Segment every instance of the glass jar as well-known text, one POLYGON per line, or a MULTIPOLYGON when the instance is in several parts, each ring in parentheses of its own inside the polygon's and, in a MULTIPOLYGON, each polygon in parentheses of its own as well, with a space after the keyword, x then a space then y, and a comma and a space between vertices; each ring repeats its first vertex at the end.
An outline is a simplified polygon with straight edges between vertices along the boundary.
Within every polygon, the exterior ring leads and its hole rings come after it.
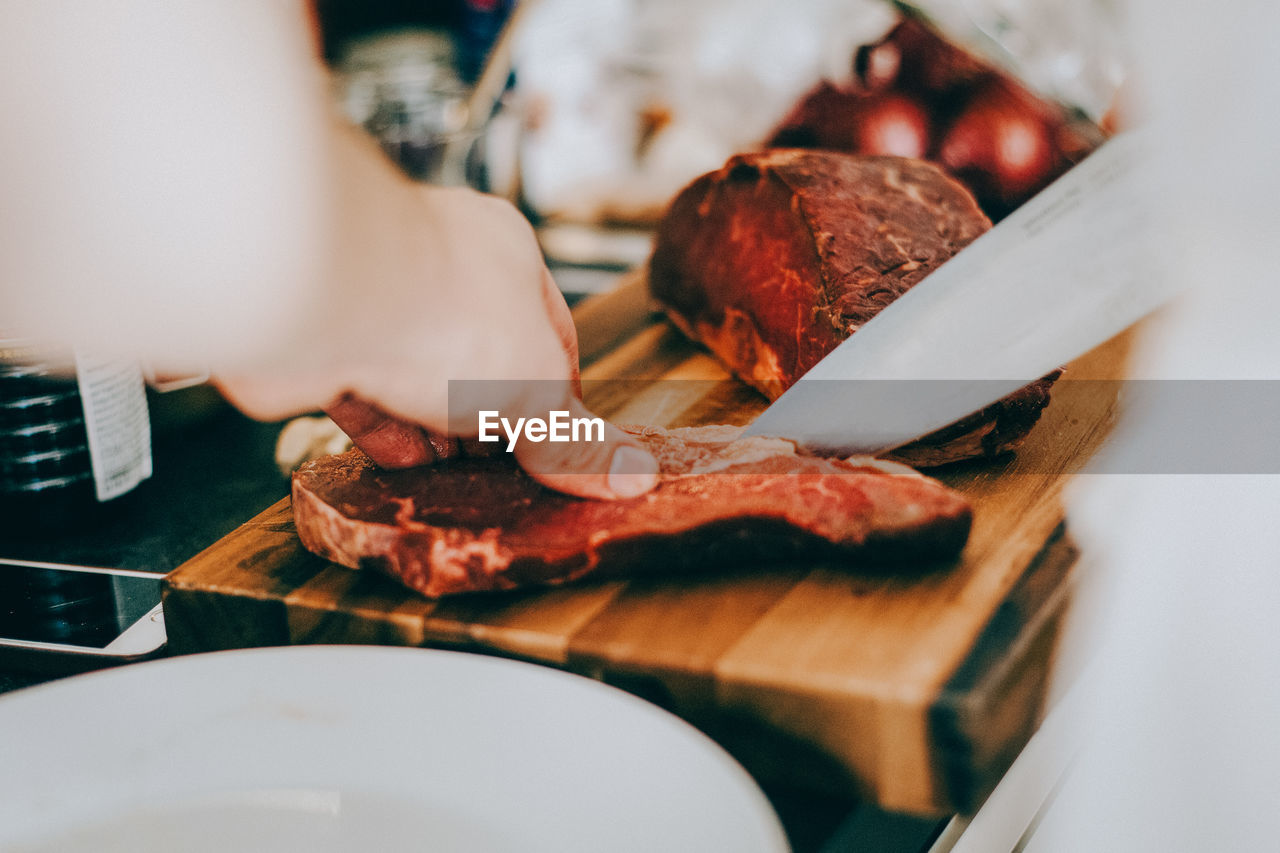
POLYGON ((467 128, 467 97, 470 90, 457 71, 456 48, 448 31, 408 28, 368 35, 350 44, 337 69, 338 96, 346 116, 376 138, 386 152, 411 178, 427 183, 462 186, 474 183, 472 152, 477 134, 467 128))
POLYGON ((40 533, 101 518, 105 509, 129 493, 152 474, 150 427, 142 374, 137 365, 124 360, 104 359, 25 339, 0 337, 0 527, 6 536, 40 533))

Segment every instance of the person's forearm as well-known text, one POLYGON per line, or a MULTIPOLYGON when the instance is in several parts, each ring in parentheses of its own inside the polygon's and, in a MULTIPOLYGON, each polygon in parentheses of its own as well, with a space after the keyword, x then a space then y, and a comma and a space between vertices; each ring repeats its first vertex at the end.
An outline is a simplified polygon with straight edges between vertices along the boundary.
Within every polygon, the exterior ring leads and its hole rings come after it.
POLYGON ((0 173, 4 174, 2 324, 9 333, 60 338, 100 348, 127 348, 158 363, 198 360, 217 366, 248 364, 299 332, 333 268, 340 214, 336 160, 351 157, 351 141, 335 141, 321 68, 312 53, 301 0, 220 0, 216 3, 175 3, 170 0, 20 0, 0 6, 0 80, 7 91, 5 127, 0 133, 0 173))
MULTIPOLYGON (((475 435, 475 406, 450 405, 450 380, 498 380, 485 405, 518 416, 585 408, 572 396, 576 354, 571 321, 527 221, 510 204, 469 191, 422 187, 405 179, 368 137, 333 117, 301 0, 14 0, 0 6, 0 82, 12 96, 0 156, 7 196, 0 231, 7 243, 0 255, 0 332, 65 341, 106 353, 129 353, 162 370, 203 364, 229 400, 250 416, 271 419, 327 407, 382 464, 404 466, 429 461, 427 435, 475 435)), ((656 464, 627 436, 610 426, 604 439, 582 451, 531 443, 515 455, 530 473, 552 487, 592 497, 620 497, 654 487, 656 464)))

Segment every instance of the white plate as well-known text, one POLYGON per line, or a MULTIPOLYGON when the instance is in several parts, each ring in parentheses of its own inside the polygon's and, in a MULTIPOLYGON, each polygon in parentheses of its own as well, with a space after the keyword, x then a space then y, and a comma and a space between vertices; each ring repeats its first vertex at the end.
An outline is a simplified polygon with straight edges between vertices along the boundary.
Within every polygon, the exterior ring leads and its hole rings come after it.
POLYGON ((460 851, 786 851, 785 837, 766 799, 741 767, 710 740, 674 716, 614 688, 547 668, 476 655, 419 649, 331 646, 223 652, 134 665, 34 688, 0 699, 0 850, 79 851, 151 850, 460 851))

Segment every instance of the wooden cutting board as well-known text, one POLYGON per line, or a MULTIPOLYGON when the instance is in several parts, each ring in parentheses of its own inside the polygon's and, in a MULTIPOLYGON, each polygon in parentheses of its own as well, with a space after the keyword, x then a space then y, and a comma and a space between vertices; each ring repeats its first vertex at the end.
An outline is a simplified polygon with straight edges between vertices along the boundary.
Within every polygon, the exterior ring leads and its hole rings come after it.
MULTIPOLYGON (((1041 715, 1050 659, 1068 599, 1075 553, 1063 529, 1060 493, 1070 471, 1096 451, 1113 421, 1116 402, 1112 383, 1060 381, 1045 415, 1015 457, 956 467, 941 476, 973 501, 976 524, 959 562, 889 573, 820 564, 756 567, 695 577, 585 583, 565 588, 428 601, 381 576, 329 564, 301 549, 285 498, 178 568, 166 579, 165 606, 171 649, 181 652, 295 643, 376 643, 457 648, 535 661, 602 679, 660 704, 700 726, 763 779, 869 797, 887 809, 929 814, 972 810, 982 801, 1032 733, 1041 715)), ((651 311, 641 280, 634 278, 619 290, 586 302, 574 313, 581 331, 586 403, 614 420, 670 426, 750 421, 767 403, 651 311)), ((1118 378, 1128 339, 1120 337, 1077 361, 1067 373, 1072 380, 1118 378)))

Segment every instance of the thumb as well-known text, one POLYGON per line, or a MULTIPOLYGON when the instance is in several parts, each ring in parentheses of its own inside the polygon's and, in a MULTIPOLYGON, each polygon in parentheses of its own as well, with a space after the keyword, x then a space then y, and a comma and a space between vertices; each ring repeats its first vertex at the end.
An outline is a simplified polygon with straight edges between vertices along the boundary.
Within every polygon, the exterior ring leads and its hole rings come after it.
POLYGON ((563 405, 571 418, 579 421, 578 441, 533 441, 521 436, 513 450, 517 461, 531 477, 550 488, 575 496, 607 500, 633 498, 652 490, 658 483, 658 462, 638 441, 603 419, 593 416, 577 398, 571 398, 563 405))

